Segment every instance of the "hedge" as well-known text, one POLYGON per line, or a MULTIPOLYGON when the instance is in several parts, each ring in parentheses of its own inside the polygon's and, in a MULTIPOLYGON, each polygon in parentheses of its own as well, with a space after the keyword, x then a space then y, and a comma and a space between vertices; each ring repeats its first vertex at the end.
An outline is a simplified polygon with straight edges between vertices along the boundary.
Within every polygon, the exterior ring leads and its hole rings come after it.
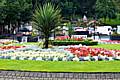
POLYGON ((57 44, 57 46, 68 45, 79 45, 80 44, 88 46, 97 45, 99 43, 96 41, 53 41, 52 44, 56 46, 57 44))

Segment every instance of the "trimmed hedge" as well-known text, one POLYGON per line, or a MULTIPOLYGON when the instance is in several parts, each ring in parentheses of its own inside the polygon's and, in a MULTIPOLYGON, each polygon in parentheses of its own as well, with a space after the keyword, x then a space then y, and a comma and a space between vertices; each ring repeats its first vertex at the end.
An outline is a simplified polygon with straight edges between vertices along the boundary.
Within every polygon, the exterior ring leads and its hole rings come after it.
POLYGON ((110 36, 110 40, 120 40, 120 36, 110 36))
POLYGON ((55 45, 59 46, 66 45, 79 45, 80 44, 88 46, 95 45, 99 44, 98 43, 97 41, 53 41, 52 44, 55 45))

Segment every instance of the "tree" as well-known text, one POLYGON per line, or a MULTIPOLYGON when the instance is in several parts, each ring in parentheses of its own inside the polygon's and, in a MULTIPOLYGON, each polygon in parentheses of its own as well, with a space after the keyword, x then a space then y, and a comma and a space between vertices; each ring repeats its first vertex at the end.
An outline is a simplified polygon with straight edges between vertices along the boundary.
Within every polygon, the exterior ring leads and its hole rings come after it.
POLYGON ((44 35, 45 40, 44 44, 44 48, 48 48, 49 36, 52 32, 52 30, 53 30, 58 26, 60 21, 61 21, 61 14, 60 16, 61 11, 59 7, 56 7, 50 3, 47 3, 42 6, 39 6, 35 11, 35 12, 33 16, 33 24, 34 24, 36 29, 39 31, 41 31, 44 35))
POLYGON ((116 17, 116 14, 117 10, 116 12, 116 7, 113 1, 114 0, 97 0, 95 9, 96 11, 97 17, 100 18, 104 18, 104 20, 105 22, 107 18, 111 19, 116 17))
POLYGON ((94 6, 96 2, 96 0, 32 0, 33 2, 33 9, 35 9, 36 3, 38 5, 39 4, 43 5, 44 3, 49 2, 56 4, 54 5, 59 5, 61 8, 62 12, 62 16, 66 17, 66 16, 70 18, 70 17, 74 17, 78 16, 82 17, 83 15, 87 15, 87 17, 91 17, 95 14, 94 11, 95 13, 94 6))
POLYGON ((114 4, 116 5, 119 12, 120 12, 120 0, 113 0, 114 4))
POLYGON ((16 27, 20 27, 22 21, 23 23, 30 22, 32 18, 33 13, 32 15, 32 0, 0 0, 0 31, 2 34, 5 26, 6 25, 8 25, 8 27, 7 31, 5 31, 3 32, 9 33, 13 33, 13 31, 16 27))
POLYGON ((70 39, 73 33, 74 32, 73 27, 70 21, 67 25, 68 27, 69 38, 70 36, 70 39))
POLYGON ((18 15, 19 13, 19 18, 17 19, 18 25, 19 28, 21 22, 27 23, 28 22, 32 20, 32 14, 33 16, 32 12, 33 14, 32 9, 32 0, 17 0, 19 4, 18 5, 19 9, 18 13, 19 11, 18 15))
POLYGON ((1 35, 4 31, 4 22, 6 17, 5 10, 5 2, 7 1, 3 0, 0 0, 0 29, 1 27, 0 31, 1 35))

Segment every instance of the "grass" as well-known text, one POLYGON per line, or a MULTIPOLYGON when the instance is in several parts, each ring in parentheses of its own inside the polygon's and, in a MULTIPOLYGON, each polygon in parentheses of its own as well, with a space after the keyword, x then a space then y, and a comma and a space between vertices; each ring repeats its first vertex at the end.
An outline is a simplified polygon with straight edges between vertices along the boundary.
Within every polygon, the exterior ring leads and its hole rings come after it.
POLYGON ((100 48, 111 49, 116 50, 120 50, 120 44, 98 44, 100 45, 92 46, 90 47, 96 48, 100 48))
POLYGON ((29 42, 25 43, 14 43, 11 45, 19 46, 32 45, 39 45, 41 43, 39 42, 29 42))
POLYGON ((49 62, 45 61, 44 62, 38 61, 33 61, 29 60, 29 61, 24 60, 18 61, 20 60, 0 60, 0 70, 13 70, 28 71, 38 71, 53 72, 120 72, 120 61, 104 61, 88 62, 90 61, 84 62, 51 62, 47 61, 49 62))

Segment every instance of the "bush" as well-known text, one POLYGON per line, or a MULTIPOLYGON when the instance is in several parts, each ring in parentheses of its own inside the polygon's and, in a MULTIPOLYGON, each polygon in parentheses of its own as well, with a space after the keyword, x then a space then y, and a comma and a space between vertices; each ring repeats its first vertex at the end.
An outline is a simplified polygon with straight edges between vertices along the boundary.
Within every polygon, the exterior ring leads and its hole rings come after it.
POLYGON ((112 36, 120 36, 120 34, 116 33, 118 32, 113 32, 112 36))
POLYGON ((0 35, 0 39, 6 39, 11 37, 13 35, 9 34, 3 34, 5 35, 0 35))
POLYGON ((85 40, 87 41, 53 41, 52 44, 55 45, 59 46, 66 45, 66 46, 69 45, 79 45, 80 44, 88 46, 95 45, 99 44, 98 43, 97 41, 91 41, 85 40))

